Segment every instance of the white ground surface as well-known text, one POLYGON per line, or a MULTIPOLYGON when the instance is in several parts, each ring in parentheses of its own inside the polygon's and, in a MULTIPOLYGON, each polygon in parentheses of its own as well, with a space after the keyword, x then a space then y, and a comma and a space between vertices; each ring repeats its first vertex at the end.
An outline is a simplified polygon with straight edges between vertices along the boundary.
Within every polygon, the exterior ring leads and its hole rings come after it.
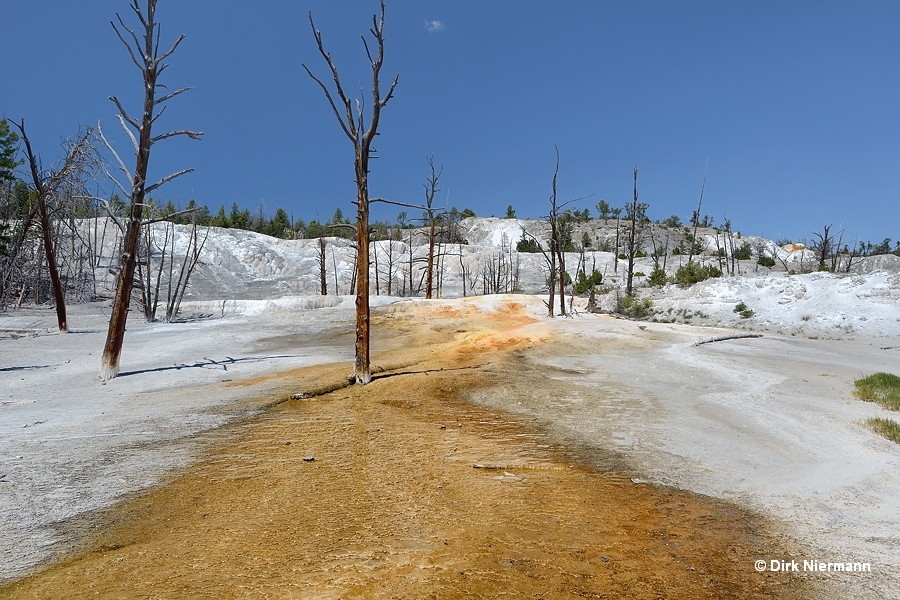
MULTIPOLYGON (((674 289, 658 305, 689 306, 731 326, 765 329, 767 337, 694 346, 693 342, 729 331, 666 323, 634 323, 596 314, 549 321, 538 297, 516 296, 545 326, 559 331, 569 343, 561 356, 537 348, 524 359, 558 367, 556 378, 569 384, 568 393, 550 398, 510 385, 505 392, 475 400, 536 418, 562 440, 584 448, 588 460, 616 455, 645 479, 732 500, 772 516, 808 548, 811 555, 771 559, 870 562, 873 573, 834 575, 837 597, 900 598, 900 449, 858 425, 865 417, 892 414, 851 397, 852 381, 874 371, 900 372, 900 281, 896 275, 876 273, 833 281, 827 276, 772 276, 708 284, 693 300, 674 289), (731 309, 741 298, 760 316, 743 321, 731 309)), ((1 578, 18 576, 54 555, 66 533, 62 523, 115 502, 128 492, 156 484, 173 471, 191 462, 203 448, 198 434, 259 409, 249 399, 265 396, 266 389, 228 386, 231 381, 298 366, 351 359, 351 300, 284 297, 277 301, 213 301, 184 307, 207 316, 178 324, 150 324, 131 318, 122 363, 122 376, 104 386, 95 380, 107 319, 100 303, 71 309, 71 334, 55 335, 53 309, 32 309, 0 314, 0 563, 1 578), (339 345, 322 335, 338 328, 346 332, 339 345)), ((496 297, 482 302, 487 307, 503 299, 496 297)))
POLYGON ((155 485, 168 473, 190 463, 200 448, 196 435, 259 409, 257 403, 242 402, 266 397, 266 388, 228 386, 230 382, 273 371, 311 364, 352 360, 352 337, 337 347, 315 335, 339 325, 345 332, 352 307, 296 311, 288 318, 270 306, 265 318, 235 315, 176 324, 149 324, 133 316, 129 321, 119 377, 104 386, 96 380, 109 314, 102 304, 71 307, 69 321, 72 331, 66 335, 57 334, 53 309, 29 309, 0 316, 0 558, 0 579, 17 575, 51 556, 65 536, 59 525, 89 511, 109 506, 128 492, 155 485))
POLYGON ((840 562, 871 562, 872 573, 829 574, 837 597, 870 598, 900 598, 900 446, 874 435, 859 423, 872 415, 897 419, 897 414, 852 398, 853 380, 876 371, 900 372, 900 349, 895 338, 864 338, 852 340, 809 339, 766 333, 764 338, 734 340, 694 346, 697 341, 741 331, 670 324, 626 322, 606 316, 584 314, 552 324, 572 345, 560 354, 539 352, 528 360, 560 368, 556 377, 571 383, 570 391, 561 395, 531 394, 513 387, 506 393, 478 398, 479 402, 526 415, 545 425, 567 444, 583 448, 585 460, 634 469, 641 479, 730 500, 773 517, 809 551, 801 556, 772 556, 769 560, 840 562))

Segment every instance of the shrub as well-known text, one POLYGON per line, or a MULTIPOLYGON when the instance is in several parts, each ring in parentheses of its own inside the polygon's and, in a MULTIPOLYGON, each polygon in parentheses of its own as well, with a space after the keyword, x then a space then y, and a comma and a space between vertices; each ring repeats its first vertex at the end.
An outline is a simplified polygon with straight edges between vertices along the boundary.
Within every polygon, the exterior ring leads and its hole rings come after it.
POLYGON ((740 247, 737 252, 737 260, 749 260, 752 258, 751 247, 750 243, 744 242, 740 247))
POLYGON ((875 402, 890 410, 896 411, 900 410, 900 377, 882 371, 856 381, 854 393, 857 397, 863 400, 875 402))
POLYGON ((757 264, 762 266, 769 267, 774 267, 776 263, 775 259, 767 256, 762 255, 757 259, 757 264))
POLYGON ((639 300, 631 296, 625 296, 618 299, 618 308, 617 312, 629 318, 637 320, 644 320, 652 316, 655 312, 652 308, 652 303, 649 299, 639 300))
POLYGON ((753 310, 748 308, 744 302, 739 302, 732 311, 740 315, 742 319, 747 319, 751 317, 755 314, 753 310))
POLYGON ((672 215, 664 220, 663 224, 669 227, 680 227, 683 225, 680 218, 676 215, 672 215))
POLYGON ((682 287, 688 287, 694 284, 712 277, 721 277, 722 273, 719 269, 713 266, 705 266, 690 260, 689 262, 679 267, 676 272, 673 278, 674 283, 682 287))
POLYGON ((536 253, 541 252, 541 248, 539 244, 535 239, 531 238, 526 238, 523 233, 523 237, 517 242, 516 248, 517 252, 530 253, 536 253))

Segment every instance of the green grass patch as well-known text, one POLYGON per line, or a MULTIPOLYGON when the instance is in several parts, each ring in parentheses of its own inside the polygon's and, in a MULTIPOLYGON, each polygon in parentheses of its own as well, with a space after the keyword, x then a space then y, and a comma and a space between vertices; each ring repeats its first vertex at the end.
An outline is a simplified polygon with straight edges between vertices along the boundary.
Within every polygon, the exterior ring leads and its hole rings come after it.
POLYGON ((900 377, 889 373, 879 372, 864 378, 860 379, 855 382, 855 395, 862 400, 875 402, 890 410, 896 411, 900 411, 900 377))
POLYGON ((864 425, 879 435, 893 442, 900 444, 900 424, 890 419, 876 418, 869 418, 864 423, 864 425))

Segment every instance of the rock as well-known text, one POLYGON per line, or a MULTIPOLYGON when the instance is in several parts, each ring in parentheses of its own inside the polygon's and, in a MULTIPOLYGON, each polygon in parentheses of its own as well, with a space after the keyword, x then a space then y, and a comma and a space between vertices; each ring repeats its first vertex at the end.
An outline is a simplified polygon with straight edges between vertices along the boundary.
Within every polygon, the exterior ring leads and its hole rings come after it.
POLYGON ((301 459, 305 462, 311 462, 315 461, 315 457, 313 456, 305 456, 301 459))

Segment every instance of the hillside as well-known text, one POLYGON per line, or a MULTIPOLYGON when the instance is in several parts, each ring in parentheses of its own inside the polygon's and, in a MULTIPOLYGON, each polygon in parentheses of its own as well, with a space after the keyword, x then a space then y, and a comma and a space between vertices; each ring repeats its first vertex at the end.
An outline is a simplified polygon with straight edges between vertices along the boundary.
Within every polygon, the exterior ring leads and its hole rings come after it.
MULTIPOLYGON (((838 337, 852 335, 900 336, 900 257, 890 255, 855 258, 848 273, 809 272, 816 264, 811 249, 786 249, 763 237, 734 235, 732 245, 713 229, 699 229, 703 252, 694 260, 736 274, 710 279, 685 289, 671 284, 653 288, 646 282, 655 265, 649 255, 636 259, 634 280, 638 298, 651 301, 646 320, 757 329, 811 336, 838 337), (751 258, 732 261, 732 251, 745 246, 751 258), (733 310, 741 302, 754 314, 745 318, 733 310), (760 255, 774 259, 773 267, 759 265, 760 255)), ((181 310, 230 313, 315 305, 336 305, 339 296, 351 293, 355 253, 349 239, 325 237, 325 274, 328 299, 309 297, 321 295, 320 240, 285 240, 243 230, 210 228, 181 310)), ((464 218, 459 235, 468 243, 439 245, 435 296, 446 298, 509 292, 545 294, 548 268, 543 254, 515 251, 523 230, 546 246, 550 227, 543 221, 489 218, 464 218)), ((427 248, 424 230, 403 230, 403 240, 373 242, 371 281, 373 296, 422 296, 427 248)), ((566 252, 567 270, 574 279, 579 271, 602 273, 603 283, 597 288, 599 308, 614 311, 623 292, 626 264, 612 252, 592 249, 615 247, 616 221, 595 220, 574 225, 572 239, 591 243, 584 252, 566 252)), ((684 229, 653 225, 642 247, 650 255, 653 247, 670 249, 660 260, 670 278, 689 258, 675 249, 686 245, 684 229)), ((112 263, 112 238, 108 228, 101 266, 95 271, 100 280, 96 293, 101 297, 111 297, 113 280, 107 269, 112 263)), ((176 254, 183 254, 191 228, 180 225, 174 227, 176 254)), ((586 296, 567 299, 577 311, 586 309, 586 296)), ((156 224, 156 235, 162 240, 164 224, 156 224)), ((85 239, 96 235, 89 221, 85 239)), ((161 254, 156 250, 151 263, 155 269, 161 254)))

